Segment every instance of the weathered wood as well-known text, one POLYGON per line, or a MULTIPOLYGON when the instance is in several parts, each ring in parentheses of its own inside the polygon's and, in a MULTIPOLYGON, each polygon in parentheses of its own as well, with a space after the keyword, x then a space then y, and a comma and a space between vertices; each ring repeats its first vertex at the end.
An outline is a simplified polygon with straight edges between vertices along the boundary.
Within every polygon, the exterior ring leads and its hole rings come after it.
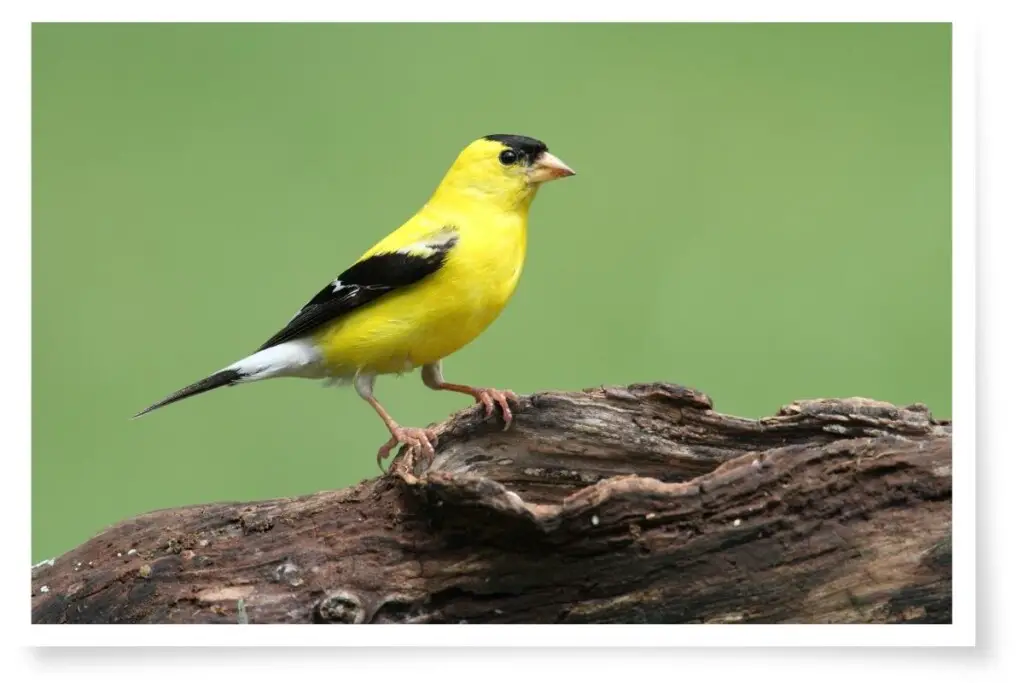
POLYGON ((641 622, 914 622, 947 623, 951 620, 951 424, 937 420, 920 404, 900 408, 868 399, 801 401, 759 421, 715 413, 705 394, 669 384, 645 384, 568 393, 541 393, 521 399, 513 428, 503 432, 496 418, 483 422, 479 407, 458 413, 442 425, 437 458, 427 467, 401 453, 388 475, 339 491, 253 503, 212 504, 157 511, 117 524, 55 561, 32 570, 34 623, 235 623, 244 618, 249 623, 512 622, 516 623, 641 622))

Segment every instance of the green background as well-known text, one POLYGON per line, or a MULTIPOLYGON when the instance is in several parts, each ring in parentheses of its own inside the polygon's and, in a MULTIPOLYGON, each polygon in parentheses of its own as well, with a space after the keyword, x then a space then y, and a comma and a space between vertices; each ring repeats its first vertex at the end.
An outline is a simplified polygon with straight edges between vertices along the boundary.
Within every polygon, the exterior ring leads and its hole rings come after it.
MULTIPOLYGON (((448 379, 527 392, 661 379, 708 391, 720 410, 755 417, 797 398, 860 395, 901 403, 924 401, 941 417, 951 411, 951 35, 949 25, 99 25, 35 25, 33 44, 33 559, 63 553, 107 525, 147 510, 203 502, 288 496, 348 485, 376 474, 374 452, 388 434, 355 392, 301 380, 269 382, 208 394, 131 422, 135 411, 251 351, 362 251, 418 210, 462 146, 481 135, 506 131, 539 137, 579 175, 545 187, 532 207, 528 261, 520 287, 506 312, 481 338, 445 363, 448 379)), ((378 396, 403 424, 426 425, 469 403, 466 397, 432 393, 412 374, 378 382, 378 396)))

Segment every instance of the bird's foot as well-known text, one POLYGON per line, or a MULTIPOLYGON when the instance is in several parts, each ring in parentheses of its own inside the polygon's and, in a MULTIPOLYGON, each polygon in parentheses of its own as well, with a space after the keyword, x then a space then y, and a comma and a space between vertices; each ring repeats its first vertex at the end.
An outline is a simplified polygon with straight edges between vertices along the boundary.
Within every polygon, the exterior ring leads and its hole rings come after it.
POLYGON ((438 436, 435 430, 428 428, 417 428, 395 427, 392 431, 392 438, 378 450, 377 459, 378 466, 382 471, 386 471, 382 462, 390 457, 390 451, 399 444, 408 446, 414 460, 426 456, 428 465, 432 462, 435 452, 438 436))
POLYGON ((510 400, 513 404, 518 400, 518 396, 513 392, 505 390, 486 388, 473 389, 471 395, 475 398, 477 402, 483 405, 485 419, 490 417, 494 413, 495 403, 500 407, 504 424, 504 430, 507 430, 511 424, 513 417, 509 404, 510 400))

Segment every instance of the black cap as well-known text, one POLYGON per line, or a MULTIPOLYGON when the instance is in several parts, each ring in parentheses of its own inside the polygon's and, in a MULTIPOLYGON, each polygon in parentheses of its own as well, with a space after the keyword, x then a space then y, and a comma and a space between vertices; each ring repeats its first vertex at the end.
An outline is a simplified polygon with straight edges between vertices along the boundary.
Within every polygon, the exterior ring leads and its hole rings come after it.
POLYGON ((502 143, 511 149, 525 156, 529 164, 533 164, 540 155, 548 150, 547 146, 542 142, 536 139, 525 136, 510 134, 493 134, 485 136, 485 139, 502 143))

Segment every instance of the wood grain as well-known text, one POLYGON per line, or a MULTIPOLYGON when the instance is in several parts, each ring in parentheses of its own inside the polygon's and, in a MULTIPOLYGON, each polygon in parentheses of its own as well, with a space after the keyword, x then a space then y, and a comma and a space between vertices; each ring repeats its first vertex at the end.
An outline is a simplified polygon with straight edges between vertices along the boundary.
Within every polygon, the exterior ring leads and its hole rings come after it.
POLYGON ((67 554, 32 569, 32 621, 38 623, 719 623, 951 622, 951 423, 934 419, 923 404, 900 407, 868 399, 821 399, 791 403, 773 416, 754 421, 715 412, 707 395, 684 387, 655 383, 522 397, 512 429, 503 432, 497 418, 484 421, 479 407, 460 412, 442 424, 437 457, 428 465, 401 453, 388 475, 342 490, 252 503, 222 503, 156 511, 115 525, 67 554))

